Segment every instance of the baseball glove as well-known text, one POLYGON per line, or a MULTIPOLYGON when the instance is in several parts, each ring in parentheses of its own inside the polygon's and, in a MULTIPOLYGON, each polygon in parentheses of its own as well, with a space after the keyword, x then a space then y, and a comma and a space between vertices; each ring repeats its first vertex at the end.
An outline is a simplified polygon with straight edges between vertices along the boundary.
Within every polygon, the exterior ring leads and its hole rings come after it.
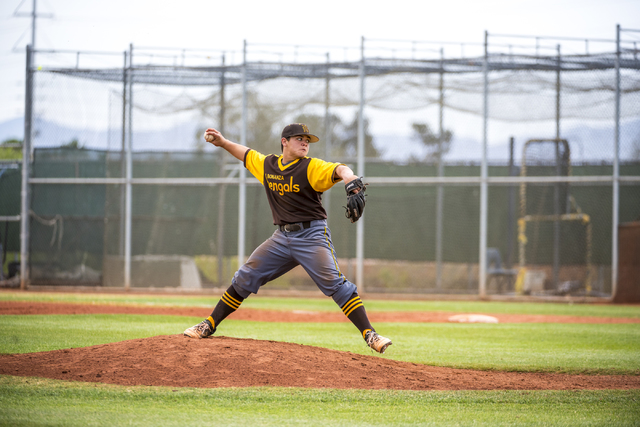
POLYGON ((362 215, 366 204, 365 197, 366 196, 365 191, 368 184, 364 184, 361 178, 356 178, 344 186, 347 194, 347 206, 343 206, 346 209, 345 216, 350 219, 351 223, 358 221, 362 215))

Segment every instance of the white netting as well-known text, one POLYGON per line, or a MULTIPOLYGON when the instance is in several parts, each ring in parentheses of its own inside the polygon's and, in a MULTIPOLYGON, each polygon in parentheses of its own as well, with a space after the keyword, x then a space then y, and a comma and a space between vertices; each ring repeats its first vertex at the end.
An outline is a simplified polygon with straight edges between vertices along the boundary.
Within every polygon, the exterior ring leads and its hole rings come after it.
MULTIPOLYGON (((489 177, 517 175, 527 140, 561 138, 567 141, 556 158, 556 143, 532 145, 526 157, 527 177, 611 176, 616 105, 615 54, 608 53, 560 55, 547 49, 537 56, 519 49, 511 56, 491 49, 487 60, 476 51, 469 57, 438 56, 439 51, 421 51, 419 45, 364 56, 365 80, 360 80, 361 61, 352 52, 306 55, 303 49, 279 58, 249 48, 245 73, 247 91, 243 94, 241 55, 227 56, 227 62, 184 55, 181 60, 149 56, 135 50, 132 69, 115 66, 78 67, 44 66, 34 73, 34 145, 36 149, 35 177, 123 177, 123 147, 130 137, 134 153, 133 174, 135 178, 200 178, 237 177, 238 161, 222 162, 218 151, 201 140, 204 127, 220 127, 228 138, 240 142, 243 126, 243 95, 246 99, 246 144, 266 154, 280 152, 280 131, 285 124, 303 120, 322 141, 313 145, 311 155, 356 166, 359 107, 364 101, 366 167, 357 173, 379 178, 398 177, 397 183, 371 186, 365 219, 365 276, 371 290, 407 292, 466 292, 477 288, 479 267, 480 193, 479 180, 460 183, 447 177, 479 177, 486 121, 489 177), (439 176, 433 141, 437 141, 441 126, 448 139, 442 185, 412 182, 412 178, 439 176), (424 124, 425 134, 416 136, 414 124, 424 124), (508 142, 514 137, 513 157, 508 142), (438 249, 437 230, 443 231, 438 249), (443 221, 437 224, 440 207, 443 221)), ((579 265, 582 289, 588 276, 605 293, 610 287, 612 189, 610 183, 571 185, 559 182, 527 185, 524 211, 520 211, 518 185, 489 185, 488 245, 500 253, 505 264, 517 265, 517 220, 527 216, 589 214, 590 249, 573 250, 586 241, 585 221, 565 218, 555 221, 529 219, 525 235, 530 242, 525 263, 550 270, 556 292, 560 283, 573 282, 573 266, 579 265), (553 272, 557 233, 561 240, 560 275, 553 272), (591 251, 588 268, 585 251, 591 251)), ((143 266, 145 257, 186 256, 202 261, 209 285, 228 280, 237 264, 238 186, 232 185, 134 185, 132 252, 143 266)), ((33 227, 33 257, 70 272, 76 265, 90 265, 99 272, 107 257, 122 255, 123 187, 117 183, 99 187, 38 185, 34 189, 34 211, 44 219, 60 213, 65 219, 65 239, 55 251, 47 245, 51 232, 40 225, 33 227)), ((638 176, 640 149, 640 63, 631 51, 621 54, 620 129, 621 175, 638 176)), ((338 256, 346 275, 354 278, 355 228, 343 218, 344 191, 339 186, 324 195, 338 256)), ((246 243, 248 253, 272 232, 271 216, 261 189, 250 176, 247 190, 246 243)), ((637 217, 638 184, 626 183, 621 193, 621 221, 637 217)), ((307 279, 295 275, 276 286, 312 288, 307 279)))

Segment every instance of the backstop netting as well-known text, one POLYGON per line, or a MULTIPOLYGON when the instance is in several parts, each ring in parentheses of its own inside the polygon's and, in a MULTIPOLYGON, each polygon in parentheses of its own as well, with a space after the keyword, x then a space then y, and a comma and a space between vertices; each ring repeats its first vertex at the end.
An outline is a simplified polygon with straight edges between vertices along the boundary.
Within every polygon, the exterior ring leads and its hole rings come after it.
MULTIPOLYGON (((237 59, 188 56, 182 62, 134 50, 132 63, 107 65, 98 58, 87 66, 34 68, 33 154, 31 191, 30 274, 31 283, 123 287, 125 254, 131 250, 131 287, 196 289, 226 287, 238 266, 240 220, 244 225, 243 243, 246 257, 275 230, 263 187, 234 159, 203 141, 202 131, 215 126, 228 138, 267 154, 280 152, 280 131, 287 123, 304 122, 321 140, 312 146, 310 156, 347 164, 370 183, 364 219, 364 290, 371 292, 417 293, 478 293, 479 279, 483 141, 487 142, 487 247, 500 258, 490 272, 502 271, 509 278, 504 286, 489 281, 488 293, 575 293, 606 294, 611 292, 612 188, 616 94, 615 54, 607 53, 557 55, 545 52, 505 54, 497 44, 488 56, 447 54, 425 49, 387 51, 370 48, 363 61, 344 54, 293 56, 284 47, 278 60, 263 55, 263 47, 249 48, 245 69, 237 59), (131 146, 131 237, 126 239, 126 174, 128 150, 131 146), (363 111, 364 170, 358 170, 359 111, 363 111), (242 199, 238 178, 246 172, 246 195, 242 199), (526 144, 532 139, 566 141, 559 143, 526 144), (580 221, 565 216, 583 214, 580 221)), ((626 51, 621 81, 620 173, 629 178, 620 185, 620 221, 638 218, 640 157, 636 149, 640 133, 640 63, 626 51)), ((344 218, 345 193, 341 184, 322 195, 342 272, 353 281, 357 270, 356 227, 344 218)), ((297 269, 268 286, 272 289, 316 289, 303 270, 297 269)))

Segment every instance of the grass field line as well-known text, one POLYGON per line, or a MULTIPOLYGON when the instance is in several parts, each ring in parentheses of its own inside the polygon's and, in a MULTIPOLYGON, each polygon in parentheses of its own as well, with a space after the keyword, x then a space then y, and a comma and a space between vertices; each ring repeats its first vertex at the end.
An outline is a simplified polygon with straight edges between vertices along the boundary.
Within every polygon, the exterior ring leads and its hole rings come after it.
MULTIPOLYGON (((640 305, 545 303, 458 301, 370 300, 363 299, 368 312, 430 312, 540 315, 635 318, 640 319, 640 305)), ((194 307, 213 308, 219 300, 219 296, 166 295, 94 293, 67 293, 16 291, 2 290, 0 294, 0 301, 22 301, 98 304, 152 306, 171 307, 194 307)), ((329 298, 266 297, 257 295, 249 298, 243 303, 243 308, 291 311, 318 311, 335 312, 338 308, 329 298)))

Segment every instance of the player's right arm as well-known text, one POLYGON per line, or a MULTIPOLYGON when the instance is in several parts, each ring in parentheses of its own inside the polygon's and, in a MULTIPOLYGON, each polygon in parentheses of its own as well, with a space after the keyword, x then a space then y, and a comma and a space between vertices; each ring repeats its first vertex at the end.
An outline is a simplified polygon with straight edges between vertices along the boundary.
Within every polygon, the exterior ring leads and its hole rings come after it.
POLYGON ((216 146, 224 149, 240 161, 244 161, 245 155, 249 148, 240 144, 238 144, 227 139, 217 130, 213 128, 209 128, 204 132, 204 137, 206 141, 216 146))

